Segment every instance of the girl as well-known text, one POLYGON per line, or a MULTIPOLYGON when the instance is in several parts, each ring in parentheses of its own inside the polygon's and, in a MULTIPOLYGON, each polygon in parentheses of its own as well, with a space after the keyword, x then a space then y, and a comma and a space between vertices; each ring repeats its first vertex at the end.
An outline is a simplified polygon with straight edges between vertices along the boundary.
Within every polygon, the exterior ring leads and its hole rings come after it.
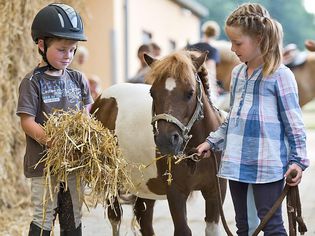
MULTIPOLYGON (((236 217, 237 235, 249 235, 248 218, 247 193, 250 184, 252 187, 258 216, 261 220, 273 205, 283 189, 284 179, 291 171, 296 170, 298 174, 290 185, 295 186, 300 183, 303 171, 308 167, 309 161, 306 156, 306 136, 300 107, 298 102, 297 85, 293 73, 282 64, 282 42, 283 34, 281 25, 271 17, 266 9, 258 4, 247 3, 238 7, 226 20, 225 31, 232 44, 231 50, 236 53, 242 63, 232 70, 230 111, 226 120, 217 131, 210 133, 206 141, 197 147, 199 156, 210 149, 223 150, 219 176, 228 179, 236 217)), ((264 235, 287 235, 283 223, 281 208, 279 208, 264 228, 264 235)))

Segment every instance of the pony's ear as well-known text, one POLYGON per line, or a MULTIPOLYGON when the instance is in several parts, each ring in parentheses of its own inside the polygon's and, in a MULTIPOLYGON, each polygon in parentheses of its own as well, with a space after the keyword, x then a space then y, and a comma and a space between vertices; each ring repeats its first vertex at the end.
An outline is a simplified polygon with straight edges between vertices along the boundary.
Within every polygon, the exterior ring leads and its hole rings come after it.
POLYGON ((147 65, 151 67, 151 64, 155 62, 156 61, 158 60, 154 58, 145 53, 144 52, 143 58, 144 56, 144 59, 147 65))
POLYGON ((193 60, 193 63, 197 71, 200 67, 205 61, 207 57, 208 51, 204 51, 206 52, 202 52, 200 56, 193 60))

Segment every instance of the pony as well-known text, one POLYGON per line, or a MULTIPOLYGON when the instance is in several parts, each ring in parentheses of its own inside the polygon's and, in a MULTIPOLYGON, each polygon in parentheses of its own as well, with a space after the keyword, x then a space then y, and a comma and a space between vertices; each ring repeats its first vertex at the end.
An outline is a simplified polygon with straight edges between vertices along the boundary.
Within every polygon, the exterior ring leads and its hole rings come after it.
MULTIPOLYGON (((301 107, 305 105, 309 102, 314 99, 315 95, 315 52, 307 52, 305 57, 303 56, 305 60, 301 61, 300 59, 298 64, 290 67, 295 76, 298 87, 299 98, 299 102, 301 107)), ((213 45, 219 50, 221 58, 221 62, 217 66, 217 79, 222 85, 225 91, 230 91, 230 83, 231 77, 230 77, 232 69, 240 62, 235 53, 231 51, 231 43, 227 41, 215 41, 213 45)), ((298 51, 295 55, 298 56, 298 51)))
MULTIPOLYGON (((145 54, 145 59, 151 69, 147 76, 153 85, 123 83, 114 85, 105 90, 92 106, 91 113, 106 127, 113 130, 117 136, 119 146, 125 158, 134 162, 141 163, 147 166, 141 175, 135 171, 131 171, 131 178, 134 182, 136 187, 130 190, 132 194, 137 196, 134 206, 134 213, 139 224, 142 235, 155 235, 152 224, 154 201, 161 199, 167 199, 174 226, 174 235, 182 236, 191 235, 192 233, 187 223, 186 202, 191 191, 200 190, 205 200, 206 210, 205 214, 206 228, 206 235, 219 235, 220 204, 218 200, 220 194, 224 200, 226 189, 226 180, 217 180, 216 173, 215 153, 211 153, 211 158, 197 158, 192 154, 196 146, 205 140, 210 132, 216 130, 225 118, 212 104, 208 97, 207 72, 204 65, 206 53, 201 54, 185 51, 177 51, 159 61, 145 54), (220 188, 216 187, 219 181, 220 188)), ((118 235, 122 212, 117 200, 112 208, 108 207, 108 217, 113 227, 113 234, 118 235)), ((219 164, 221 156, 217 152, 217 159, 219 164)))

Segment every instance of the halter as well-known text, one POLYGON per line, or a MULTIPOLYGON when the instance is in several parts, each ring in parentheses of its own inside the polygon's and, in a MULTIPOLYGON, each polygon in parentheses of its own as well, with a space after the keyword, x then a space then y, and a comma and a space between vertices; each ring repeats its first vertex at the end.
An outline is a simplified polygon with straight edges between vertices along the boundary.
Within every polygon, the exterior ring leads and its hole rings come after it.
MULTIPOLYGON (((157 121, 162 120, 175 124, 181 131, 181 133, 185 143, 186 145, 190 139, 193 136, 189 135, 188 135, 194 123, 198 120, 202 119, 204 116, 203 112, 202 91, 202 84, 200 78, 197 73, 196 74, 195 78, 198 84, 197 88, 197 104, 194 113, 186 126, 183 123, 173 116, 169 114, 165 113, 160 114, 156 115, 155 112, 153 102, 152 105, 152 119, 151 123, 153 127, 153 131, 155 135, 156 134, 158 133, 157 124, 156 126, 157 121)), ((186 149, 185 148, 185 144, 184 149, 186 149)))

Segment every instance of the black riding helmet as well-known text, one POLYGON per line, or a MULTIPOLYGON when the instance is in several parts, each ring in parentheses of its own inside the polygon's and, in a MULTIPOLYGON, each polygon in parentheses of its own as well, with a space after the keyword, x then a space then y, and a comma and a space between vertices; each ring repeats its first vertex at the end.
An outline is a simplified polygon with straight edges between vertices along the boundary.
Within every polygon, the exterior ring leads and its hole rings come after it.
POLYGON ((34 41, 37 45, 39 39, 44 39, 44 53, 39 48, 39 53, 42 55, 43 59, 48 65, 46 68, 41 68, 41 73, 47 69, 52 70, 57 70, 49 62, 46 56, 47 50, 47 44, 45 39, 50 38, 54 38, 67 39, 77 41, 86 41, 83 28, 83 24, 82 20, 80 16, 72 7, 65 4, 50 4, 39 11, 35 17, 32 24, 31 30, 31 34, 34 41))
POLYGON ((55 37, 60 38, 79 41, 86 41, 83 28, 83 24, 82 20, 80 16, 72 7, 65 4, 50 4, 39 11, 35 17, 32 24, 31 31, 32 37, 35 43, 37 43, 38 39, 53 38, 55 37))

